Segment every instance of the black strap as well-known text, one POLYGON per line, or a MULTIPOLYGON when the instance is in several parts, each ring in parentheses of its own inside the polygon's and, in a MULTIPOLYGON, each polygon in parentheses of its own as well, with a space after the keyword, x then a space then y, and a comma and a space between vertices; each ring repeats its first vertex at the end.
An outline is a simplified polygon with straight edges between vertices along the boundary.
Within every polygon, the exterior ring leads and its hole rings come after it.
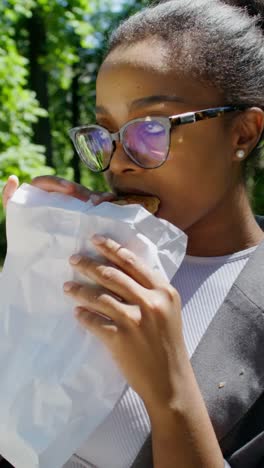
POLYGON ((0 468, 14 468, 10 463, 3 458, 0 460, 0 468))

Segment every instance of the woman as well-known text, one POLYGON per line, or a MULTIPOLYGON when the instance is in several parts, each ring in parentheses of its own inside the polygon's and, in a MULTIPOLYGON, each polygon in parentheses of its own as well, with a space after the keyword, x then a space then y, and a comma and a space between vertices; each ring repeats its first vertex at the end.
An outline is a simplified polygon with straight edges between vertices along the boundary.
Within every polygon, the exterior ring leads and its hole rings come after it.
MULTIPOLYGON (((77 317, 81 324, 105 343, 127 380, 129 386, 111 414, 65 467, 95 466, 101 468, 155 467, 160 468, 221 468, 225 466, 248 468, 264 467, 263 337, 264 301, 263 287, 264 235, 251 210, 245 183, 248 165, 259 157, 264 125, 264 51, 261 19, 256 14, 264 5, 256 0, 246 9, 218 0, 175 0, 158 4, 139 13, 121 24, 111 37, 108 52, 98 74, 97 85, 97 125, 72 130, 71 136, 83 161, 96 173, 103 170, 114 194, 93 194, 83 187, 53 177, 39 177, 32 183, 45 190, 62 192, 86 200, 91 197, 95 204, 123 193, 145 193, 155 195, 162 201, 157 215, 180 227, 188 236, 187 254, 171 285, 144 265, 127 250, 110 239, 94 238, 96 247, 113 266, 106 268, 83 256, 75 256, 70 259, 73 268, 98 282, 96 299, 88 286, 82 287, 76 283, 65 283, 64 292, 76 299, 77 317), (96 315, 101 310, 112 319, 111 324, 96 315)), ((17 179, 11 176, 4 193, 5 204, 17 186, 17 179)))

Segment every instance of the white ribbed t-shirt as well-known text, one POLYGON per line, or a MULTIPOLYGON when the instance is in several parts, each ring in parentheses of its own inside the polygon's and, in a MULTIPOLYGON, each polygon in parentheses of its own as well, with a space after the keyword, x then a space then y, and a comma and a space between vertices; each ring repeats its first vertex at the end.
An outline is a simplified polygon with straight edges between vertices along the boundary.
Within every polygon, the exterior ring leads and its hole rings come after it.
MULTIPOLYGON (((216 257, 196 257, 186 255, 179 269, 170 283, 178 290, 181 297, 182 303, 183 332, 188 353, 191 357, 214 316, 221 305, 237 277, 246 264, 250 255, 257 247, 253 247, 231 255, 216 257)), ((109 415, 94 432, 89 439, 62 468, 85 468, 89 467, 104 468, 129 468, 132 464, 150 431, 150 421, 142 400, 131 388, 127 387, 115 407, 109 415)))

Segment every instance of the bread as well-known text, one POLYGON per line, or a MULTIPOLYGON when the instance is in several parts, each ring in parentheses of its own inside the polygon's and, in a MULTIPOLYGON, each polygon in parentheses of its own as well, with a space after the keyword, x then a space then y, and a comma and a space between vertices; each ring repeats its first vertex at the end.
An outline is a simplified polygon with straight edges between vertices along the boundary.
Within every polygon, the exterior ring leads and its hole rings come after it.
POLYGON ((159 207, 160 201, 156 196, 140 195, 135 195, 137 194, 133 195, 128 195, 123 197, 118 200, 113 201, 112 203, 120 205, 135 204, 139 204, 141 205, 147 210, 151 213, 154 214, 157 212, 159 207))

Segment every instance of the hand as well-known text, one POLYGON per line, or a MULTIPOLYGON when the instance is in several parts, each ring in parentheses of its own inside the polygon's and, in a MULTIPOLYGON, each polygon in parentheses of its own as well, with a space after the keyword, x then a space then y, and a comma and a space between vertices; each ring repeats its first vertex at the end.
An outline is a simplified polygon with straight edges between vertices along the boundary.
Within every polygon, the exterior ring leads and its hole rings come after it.
MULTIPOLYGON (((84 187, 79 184, 72 182, 56 176, 41 176, 33 179, 31 183, 32 185, 48 192, 56 192, 65 194, 79 199, 83 201, 88 201, 90 198, 95 206, 105 201, 111 201, 117 198, 115 195, 111 193, 94 192, 84 187)), ((19 179, 13 175, 8 178, 7 184, 4 187, 2 197, 3 195, 3 203, 5 210, 8 201, 13 195, 17 189, 19 185, 19 179)))
POLYGON ((13 195, 17 189, 19 185, 19 181, 17 177, 18 176, 13 175, 9 177, 7 182, 4 187, 2 193, 2 198, 4 209, 6 209, 7 203, 8 201, 13 195))
POLYGON ((166 407, 175 394, 177 382, 177 372, 183 369, 187 354, 182 333, 181 304, 179 294, 161 275, 143 264, 141 260, 129 250, 121 246, 113 240, 95 236, 92 240, 99 251, 106 259, 106 264, 102 264, 86 256, 76 255, 70 258, 70 262, 77 271, 96 282, 96 286, 88 284, 82 285, 72 282, 65 283, 64 288, 65 293, 73 297, 77 301, 76 315, 81 324, 100 339, 108 348, 128 382, 141 397, 147 407, 159 405, 166 407), (106 318, 98 314, 103 314, 106 318))

